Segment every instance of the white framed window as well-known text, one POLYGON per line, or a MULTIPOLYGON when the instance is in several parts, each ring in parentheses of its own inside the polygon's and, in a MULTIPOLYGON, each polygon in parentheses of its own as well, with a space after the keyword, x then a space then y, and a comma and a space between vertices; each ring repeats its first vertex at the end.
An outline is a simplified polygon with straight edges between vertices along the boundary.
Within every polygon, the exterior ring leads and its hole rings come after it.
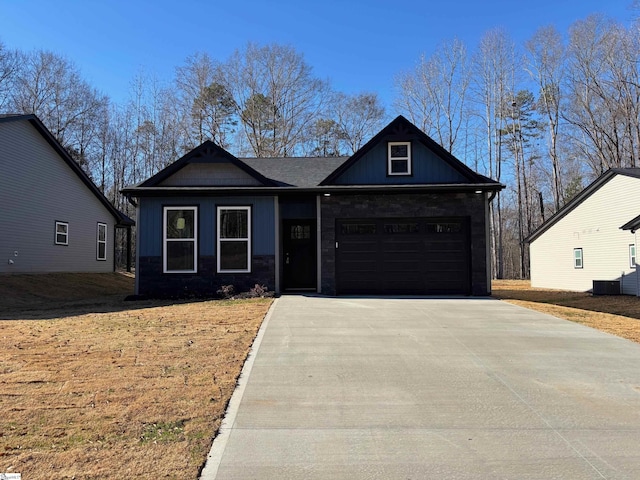
POLYGON ((411 154, 411 142, 388 142, 388 169, 387 171, 388 175, 412 175, 411 154))
POLYGON ((629 247, 629 259, 630 267, 632 268, 636 268, 636 248, 635 244, 630 244, 629 247))
POLYGON ((577 269, 582 269, 583 267, 583 252, 582 248, 574 248, 574 268, 577 269))
POLYGON ((103 223, 97 223, 97 260, 102 261, 106 261, 107 257, 107 224, 103 223))
POLYGON ((165 206, 163 210, 163 273, 197 273, 197 244, 198 208, 195 206, 165 206))
POLYGON ((217 206, 217 273, 245 273, 251 271, 251 206, 217 206))
POLYGON ((69 243, 69 226, 68 222, 55 221, 55 245, 63 245, 67 246, 69 243))

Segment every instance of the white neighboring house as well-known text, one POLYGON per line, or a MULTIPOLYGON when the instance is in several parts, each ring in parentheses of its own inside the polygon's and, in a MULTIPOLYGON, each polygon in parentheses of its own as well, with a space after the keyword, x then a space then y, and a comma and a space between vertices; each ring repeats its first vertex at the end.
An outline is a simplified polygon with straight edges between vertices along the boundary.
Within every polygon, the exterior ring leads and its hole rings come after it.
POLYGON ((629 229, 640 226, 640 168, 612 169, 603 174, 538 228, 528 239, 530 250, 531 286, 536 287, 575 291, 592 291, 594 281, 619 281, 622 294, 640 295, 640 287, 635 264, 636 238, 622 227, 629 229), (639 220, 636 226, 633 220, 639 220))
POLYGON ((89 272, 112 272, 115 268, 115 228, 127 228, 130 250, 130 229, 134 222, 114 207, 35 115, 0 115, 0 216, 2 223, 0 230, 0 273, 89 272))

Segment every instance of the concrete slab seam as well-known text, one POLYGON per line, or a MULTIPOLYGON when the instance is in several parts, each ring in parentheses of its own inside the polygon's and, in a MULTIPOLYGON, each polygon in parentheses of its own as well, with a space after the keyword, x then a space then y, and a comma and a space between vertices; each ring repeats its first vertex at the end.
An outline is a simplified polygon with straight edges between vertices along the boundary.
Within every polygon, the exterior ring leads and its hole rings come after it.
POLYGON ((232 395, 228 405, 218 433, 214 439, 204 467, 201 473, 200 480, 215 480, 219 467, 240 406, 253 365, 270 319, 279 299, 275 299, 268 311, 263 321, 249 352, 238 379, 238 383, 232 395))

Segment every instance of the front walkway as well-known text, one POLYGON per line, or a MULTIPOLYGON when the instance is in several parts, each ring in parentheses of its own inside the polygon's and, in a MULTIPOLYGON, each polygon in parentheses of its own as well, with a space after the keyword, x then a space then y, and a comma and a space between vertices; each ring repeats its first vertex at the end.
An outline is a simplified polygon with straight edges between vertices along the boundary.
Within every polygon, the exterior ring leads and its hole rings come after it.
POLYGON ((490 299, 404 299, 285 296, 275 301, 255 355, 246 365, 249 375, 242 379, 202 476, 204 480, 249 479, 553 479, 640 479, 640 345, 589 328, 490 299))

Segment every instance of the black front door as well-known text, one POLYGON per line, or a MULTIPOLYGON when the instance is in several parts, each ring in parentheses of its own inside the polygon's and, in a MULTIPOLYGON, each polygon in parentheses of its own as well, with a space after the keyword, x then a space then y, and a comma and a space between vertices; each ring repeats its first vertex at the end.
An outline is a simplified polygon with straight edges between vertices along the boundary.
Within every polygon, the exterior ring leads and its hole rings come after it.
POLYGON ((302 220, 283 220, 283 253, 282 257, 283 265, 283 289, 316 289, 316 261, 317 257, 316 248, 316 221, 313 219, 304 219, 302 220))

